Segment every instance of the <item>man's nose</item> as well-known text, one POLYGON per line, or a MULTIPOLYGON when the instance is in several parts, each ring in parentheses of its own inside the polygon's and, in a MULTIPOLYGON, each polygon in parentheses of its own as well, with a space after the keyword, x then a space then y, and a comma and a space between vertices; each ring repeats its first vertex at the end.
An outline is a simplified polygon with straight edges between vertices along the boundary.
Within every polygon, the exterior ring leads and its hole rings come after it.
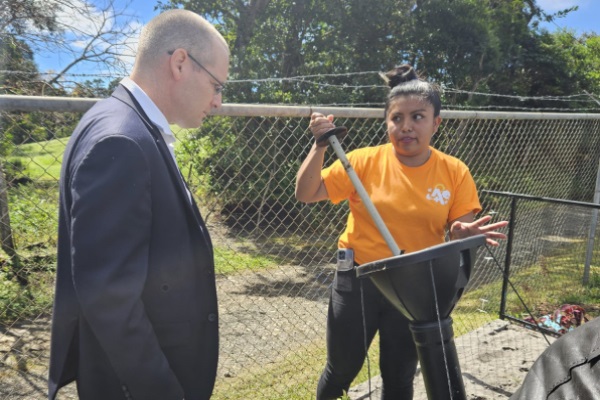
POLYGON ((220 108, 222 104, 222 93, 219 93, 213 96, 212 107, 215 108, 220 108))

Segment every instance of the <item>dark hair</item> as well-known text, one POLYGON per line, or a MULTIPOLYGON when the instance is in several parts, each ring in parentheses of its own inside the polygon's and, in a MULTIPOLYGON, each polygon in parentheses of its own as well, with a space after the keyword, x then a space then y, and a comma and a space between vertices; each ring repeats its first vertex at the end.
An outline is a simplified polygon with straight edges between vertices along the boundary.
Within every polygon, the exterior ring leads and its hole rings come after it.
POLYGON ((387 113, 391 103, 396 97, 405 96, 415 96, 431 104, 434 109, 434 116, 439 116, 441 109, 441 95, 439 86, 421 79, 411 65, 407 64, 402 64, 385 73, 379 73, 391 89, 386 99, 384 116, 387 117, 387 113))

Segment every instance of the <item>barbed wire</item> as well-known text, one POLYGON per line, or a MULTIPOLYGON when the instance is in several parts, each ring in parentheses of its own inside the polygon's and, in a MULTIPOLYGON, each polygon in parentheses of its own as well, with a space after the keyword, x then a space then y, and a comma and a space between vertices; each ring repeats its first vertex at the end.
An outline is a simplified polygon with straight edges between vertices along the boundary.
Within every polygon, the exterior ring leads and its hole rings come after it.
POLYGON ((349 77, 363 75, 368 75, 379 74, 381 71, 362 71, 358 72, 335 73, 327 74, 317 74, 296 76, 292 77, 278 78, 263 78, 255 79, 233 80, 227 82, 264 82, 278 80, 297 80, 307 78, 330 77, 342 77, 346 76, 349 77))
MULTIPOLYGON (((541 112, 562 112, 579 113, 598 112, 600 107, 592 108, 587 107, 575 108, 545 107, 529 107, 492 105, 484 106, 475 106, 451 104, 445 103, 443 107, 446 110, 459 110, 502 111, 518 111, 541 112)), ((384 107, 385 103, 381 102, 346 103, 333 102, 331 103, 325 103, 313 104, 314 107, 355 107, 376 108, 380 108, 384 107)))
MULTIPOLYGON (((122 78, 128 75, 125 74, 102 73, 65 73, 60 76, 67 77, 97 77, 118 78, 122 78)), ((0 74, 11 75, 22 75, 45 76, 54 76, 58 74, 58 72, 54 71, 41 72, 33 71, 6 70, 0 70, 0 74)))
POLYGON ((530 107, 508 106, 493 105, 485 106, 479 106, 457 105, 446 105, 445 108, 447 109, 460 110, 468 110, 511 111, 520 111, 543 112, 568 112, 572 113, 577 112, 583 112, 581 113, 596 111, 597 113, 600 109, 600 107, 592 108, 570 108, 548 107, 530 107))
MULTIPOLYGON (((273 81, 279 81, 281 82, 286 81, 290 81, 302 83, 307 83, 315 86, 322 87, 332 87, 352 89, 378 89, 389 88, 385 85, 361 85, 339 84, 334 84, 317 82, 309 80, 304 79, 299 77, 291 77, 289 78, 273 78, 273 81)), ((253 80, 234 80, 227 82, 238 83, 245 83, 256 82, 253 80)), ((267 82, 267 80, 263 80, 263 82, 267 82)))
MULTIPOLYGON (((444 87, 444 91, 453 93, 462 94, 471 94, 480 96, 493 97, 506 98, 518 100, 523 101, 533 100, 556 101, 570 101, 570 99, 574 99, 582 97, 589 99, 589 94, 585 93, 571 95, 559 96, 532 96, 512 95, 500 94, 477 92, 455 89, 444 87)), ((572 100, 575 101, 587 101, 585 100, 572 100)))
MULTIPOLYGON (((311 85, 321 88, 338 88, 351 90, 362 89, 374 89, 378 90, 387 89, 387 85, 382 84, 360 85, 354 85, 346 83, 332 83, 315 81, 314 78, 327 78, 350 77, 370 75, 375 75, 379 77, 380 71, 359 71, 353 72, 303 75, 288 77, 254 78, 244 79, 234 79, 228 80, 228 85, 249 83, 256 84, 292 82, 311 85)), ((599 96, 588 92, 562 96, 551 95, 543 96, 529 96, 479 92, 456 89, 442 84, 442 89, 445 95, 455 94, 516 100, 520 102, 531 101, 553 101, 567 103, 591 103, 600 105, 599 96)), ((126 76, 112 73, 66 73, 60 83, 64 86, 70 85, 75 86, 80 85, 85 82, 63 79, 68 77, 73 78, 79 78, 90 77, 120 79, 126 76)), ((0 74, 11 75, 30 75, 38 77, 31 83, 43 83, 46 82, 39 77, 53 76, 57 73, 51 71, 39 72, 11 70, 0 70, 0 74)), ((468 109, 489 109, 536 110, 536 108, 512 106, 495 106, 459 106, 468 109)), ((383 103, 332 103, 320 105, 331 105, 342 106, 346 105, 359 106, 375 106, 380 107, 383 103)), ((541 110, 564 111, 573 111, 575 108, 537 108, 541 110)), ((599 108, 580 108, 579 110, 595 111, 599 108)))

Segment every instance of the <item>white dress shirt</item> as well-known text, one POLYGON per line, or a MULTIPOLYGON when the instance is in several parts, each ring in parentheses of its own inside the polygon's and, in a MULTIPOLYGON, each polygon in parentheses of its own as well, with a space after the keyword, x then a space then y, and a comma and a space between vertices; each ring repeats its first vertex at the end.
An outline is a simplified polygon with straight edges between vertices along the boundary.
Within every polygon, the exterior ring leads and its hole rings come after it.
MULTIPOLYGON (((128 89, 140 105, 146 114, 150 119, 158 128, 164 140, 165 141, 177 168, 179 169, 175 156, 174 150, 174 146, 176 139, 165 116, 140 86, 128 77, 124 77, 119 83, 128 89)), ((184 180, 184 186, 185 186, 191 202, 191 195, 184 180)), ((184 179, 179 170, 181 179, 184 179)))
POLYGON ((145 92, 132 80, 128 77, 126 77, 121 80, 120 84, 127 88, 138 102, 151 121, 153 123, 160 129, 161 134, 167 145, 171 154, 177 165, 176 158, 175 160, 174 146, 176 139, 170 128, 170 126, 165 116, 159 109, 145 92))

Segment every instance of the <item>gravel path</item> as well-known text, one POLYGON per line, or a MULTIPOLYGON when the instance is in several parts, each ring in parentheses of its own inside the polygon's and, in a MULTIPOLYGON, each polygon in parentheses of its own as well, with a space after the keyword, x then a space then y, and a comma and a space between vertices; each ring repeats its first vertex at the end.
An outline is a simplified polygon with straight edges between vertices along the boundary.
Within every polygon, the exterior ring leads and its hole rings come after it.
MULTIPOLYGON (((519 388, 527 372, 542 351, 547 348, 548 344, 541 334, 523 328, 500 320, 496 320, 476 330, 455 339, 455 344, 462 374, 466 397, 469 400, 506 400, 519 388)), ((352 400, 380 400, 381 381, 379 377, 375 377, 370 384, 366 382, 352 389, 350 395, 352 400)), ((427 394, 420 370, 415 381, 415 393, 414 400, 427 400, 427 394)), ((551 344, 555 339, 548 338, 551 344)))
MULTIPOLYGON (((531 365, 548 345, 540 334, 498 320, 455 340, 468 400, 506 400, 520 385, 531 365)), ((290 329, 282 336, 281 322, 271 327, 257 323, 264 318, 255 319, 248 309, 240 307, 238 312, 247 315, 244 319, 236 320, 238 310, 230 311, 225 318, 229 323, 223 322, 231 331, 222 333, 222 345, 219 378, 232 377, 246 366, 266 363, 278 356, 287 341, 293 341, 294 345, 315 335, 323 334, 321 327, 301 324, 294 326, 294 330, 305 331, 309 334, 290 334, 290 329), (235 320, 241 325, 236 329, 235 320), (247 334, 240 333, 248 330, 247 334)), ((1 343, 3 350, 11 337, 19 336, 23 345, 17 350, 31 358, 20 370, 13 353, 2 352, 3 362, 12 368, 0 367, 0 399, 44 399, 46 395, 46 368, 47 358, 48 318, 41 318, 33 323, 11 328, 9 333, 3 332, 1 343)), ((349 394, 352 400, 379 399, 381 381, 376 375, 370 381, 353 388, 349 394)), ((277 315, 276 308, 293 313, 298 312, 295 302, 264 300, 248 303, 265 306, 257 314, 270 319, 269 314, 277 315)), ((415 383, 415 400, 426 400, 427 396, 422 377, 419 373, 415 383)), ((74 384, 61 389, 58 399, 77 399, 74 384)), ((314 318, 321 318, 325 307, 323 303, 313 302, 314 318)), ((302 314, 309 314, 311 309, 303 309, 302 314)), ((15 353, 18 346, 12 346, 15 353)))
MULTIPOLYGON (((270 270, 233 275, 228 277, 219 277, 217 282, 220 313, 220 358, 218 379, 234 377, 244 370, 269 364, 305 344, 324 337, 324 327, 327 304, 327 292, 330 279, 330 271, 323 269, 316 273, 307 273, 305 269, 290 266, 270 270)), ((44 399, 46 395, 46 381, 49 352, 50 316, 41 316, 37 320, 18 323, 0 331, 0 400, 44 399)), ((59 399, 77 399, 76 392, 73 384, 60 390, 59 399)))
MULTIPOLYGON (((262 371, 266 367, 291 354, 302 354, 303 347, 324 341, 328 294, 332 278, 332 265, 317 267, 286 265, 257 272, 253 271, 218 277, 217 283, 220 313, 220 359, 217 380, 227 382, 250 370, 262 371)), ((455 339, 469 400, 506 399, 518 387, 530 365, 547 344, 534 333, 501 321, 496 321, 476 331, 455 339)), ((49 347, 49 316, 41 316, 35 320, 0 328, 0 400, 44 399, 46 395, 46 381, 49 347)), ((378 399, 379 381, 375 376, 371 382, 372 393, 369 398, 368 382, 355 388, 350 395, 352 399, 378 399)), ((74 384, 61 389, 59 399, 77 399, 74 384)), ((418 376, 415 400, 426 399, 422 378, 418 376)), ((223 241, 226 235, 216 234, 216 238, 223 241)))

